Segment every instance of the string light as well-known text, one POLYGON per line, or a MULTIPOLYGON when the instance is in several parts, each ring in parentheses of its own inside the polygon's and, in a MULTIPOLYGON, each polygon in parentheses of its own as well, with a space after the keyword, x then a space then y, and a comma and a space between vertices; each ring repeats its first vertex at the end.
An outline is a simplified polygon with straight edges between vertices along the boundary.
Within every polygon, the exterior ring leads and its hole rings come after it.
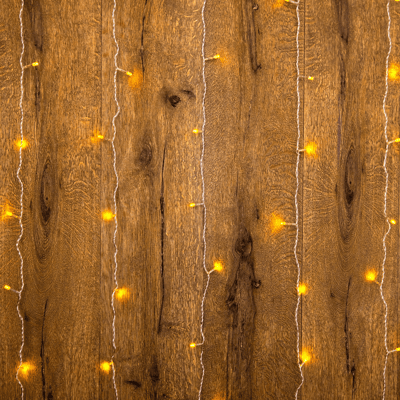
POLYGON ((305 295, 307 292, 307 286, 304 284, 300 284, 298 287, 298 294, 301 295, 305 295))
MULTIPOLYGON (((296 221, 295 223, 296 227, 296 236, 294 248, 294 253, 297 270, 297 280, 296 287, 299 288, 300 284, 301 270, 297 255, 297 248, 299 236, 299 229, 298 225, 299 217, 298 196, 299 186, 299 171, 300 153, 299 149, 300 141, 300 92, 299 88, 300 72, 299 66, 300 50, 299 42, 300 22, 300 17, 299 10, 300 0, 296 2, 290 0, 291 3, 296 4, 297 25, 296 42, 297 53, 296 62, 297 78, 296 82, 297 100, 297 112, 296 116, 297 124, 297 135, 296 152, 297 156, 296 163, 296 184, 295 199, 296 221)), ((300 336, 298 318, 298 314, 301 296, 298 291, 297 297, 297 301, 295 313, 296 334, 297 340, 297 361, 301 377, 301 381, 295 393, 295 400, 298 400, 298 393, 304 381, 304 377, 302 368, 304 364, 308 359, 303 351, 302 357, 300 354, 300 336)))
POLYGON ((386 179, 384 195, 384 216, 388 226, 388 228, 384 234, 382 242, 383 244, 384 255, 382 263, 382 277, 380 285, 380 293, 385 309, 384 323, 385 327, 384 343, 386 352, 385 357, 383 376, 384 385, 383 390, 383 400, 385 399, 386 387, 386 372, 388 356, 389 352, 387 342, 388 327, 387 329, 388 310, 388 306, 384 297, 383 288, 385 273, 385 265, 387 253, 386 244, 386 238, 390 231, 391 227, 387 214, 387 203, 388 181, 389 177, 386 164, 388 155, 389 143, 387 134, 388 118, 386 111, 386 101, 388 93, 389 64, 389 60, 391 52, 392 44, 390 33, 391 18, 389 6, 390 4, 390 0, 388 0, 387 3, 388 27, 387 32, 389 43, 389 47, 386 59, 385 89, 385 93, 383 101, 383 111, 385 118, 384 132, 385 136, 386 145, 384 161, 383 165, 386 179))
POLYGON ((393 140, 388 142, 388 144, 397 143, 399 143, 400 142, 400 138, 397 138, 393 140))
POLYGON ((301 365, 302 366, 311 359, 311 357, 307 350, 302 350, 302 352, 299 358, 300 358, 301 362, 302 362, 301 365))
POLYGON ((312 76, 307 76, 309 77, 303 76, 298 76, 301 78, 306 78, 311 81, 315 80, 314 79, 314 77, 312 76))
POLYGON ((124 287, 120 288, 115 290, 115 296, 117 299, 118 300, 122 302, 128 300, 130 297, 130 293, 128 289, 124 287))
POLYGON ((197 206, 201 206, 205 204, 201 203, 195 203, 191 202, 193 203, 189 203, 189 207, 193 208, 197 206))
POLYGON ((399 78, 398 73, 399 75, 400 69, 400 67, 399 66, 395 64, 391 64, 389 68, 386 68, 388 72, 387 72, 389 79, 394 80, 398 80, 399 78))
POLYGON ((309 142, 304 149, 297 150, 300 152, 304 152, 309 156, 315 157, 316 156, 316 152, 317 146, 315 142, 309 142))
POLYGON ((223 263, 220 261, 216 261, 214 262, 214 266, 213 270, 209 271, 211 272, 215 270, 215 271, 220 272, 223 270, 223 263))
POLYGON ((197 133, 202 132, 197 129, 193 129, 193 133, 195 134, 199 134, 197 133))
POLYGON ((114 75, 114 100, 117 107, 117 110, 112 119, 113 135, 111 143, 113 154, 113 167, 116 180, 116 183, 113 196, 114 208, 114 216, 115 226, 113 238, 113 242, 115 250, 114 255, 114 288, 111 299, 111 303, 113 314, 112 328, 113 336, 112 342, 113 352, 111 359, 111 363, 113 374, 113 383, 116 399, 118 400, 118 392, 116 384, 116 370, 114 362, 113 362, 116 351, 115 337, 116 337, 115 329, 116 311, 114 305, 114 296, 119 287, 118 288, 117 273, 118 268, 117 257, 118 249, 116 239, 118 229, 117 214, 117 208, 116 195, 119 185, 119 178, 116 167, 116 153, 115 146, 116 128, 115 121, 120 112, 120 108, 117 96, 117 72, 122 71, 129 75, 126 71, 119 69, 117 63, 117 59, 119 52, 119 45, 116 36, 116 25, 115 14, 117 3, 116 5, 116 0, 114 0, 113 5, 112 19, 113 23, 113 38, 115 43, 116 49, 114 57, 114 64, 115 68, 114 75))
POLYGON ((116 67, 116 71, 118 71, 122 72, 131 77, 133 75, 132 72, 124 70, 118 67, 116 67))
POLYGON ((17 140, 14 142, 16 150, 25 149, 28 145, 28 144, 27 140, 23 139, 19 139, 21 140, 17 140))
POLYGON ((109 373, 112 366, 113 366, 113 362, 107 362, 105 361, 100 364, 100 369, 107 374, 109 373))
POLYGON ((28 65, 22 66, 21 65, 22 69, 25 69, 31 67, 35 67, 39 65, 39 63, 37 62, 33 62, 33 63, 28 65))
POLYGON ((218 59, 220 59, 220 55, 218 54, 215 55, 211 57, 205 58, 204 57, 204 61, 208 61, 218 59))
POLYGON ((365 279, 370 282, 376 282, 377 273, 376 271, 372 269, 373 270, 368 270, 365 274, 365 279))
POLYGON ((394 225, 396 224, 396 220, 392 219, 391 218, 390 222, 393 226, 394 225))
POLYGON ((8 285, 4 285, 3 288, 4 289, 8 291, 11 291, 18 294, 19 292, 17 290, 13 289, 8 285))
POLYGON ((106 221, 110 221, 114 219, 115 218, 115 214, 112 213, 112 211, 108 210, 104 211, 103 211, 102 215, 102 219, 106 221))
MULTIPOLYGON (((24 7, 24 0, 21 0, 21 5, 19 14, 20 30, 21 44, 20 65, 21 69, 20 82, 20 100, 19 105, 21 113, 20 124, 20 142, 21 146, 19 148, 19 162, 16 175, 20 185, 20 218, 19 216, 20 233, 16 242, 16 247, 20 260, 20 270, 21 286, 18 292, 18 299, 16 307, 19 318, 21 322, 21 346, 19 350, 19 365, 16 372, 16 378, 21 388, 21 398, 24 399, 24 388, 22 383, 19 378, 19 372, 26 374, 26 367, 27 363, 23 363, 23 351, 25 338, 24 325, 24 319, 21 313, 20 307, 21 299, 24 287, 24 261, 19 246, 21 240, 23 235, 23 226, 22 222, 23 212, 23 204, 24 186, 20 176, 20 172, 22 167, 22 144, 24 143, 23 126, 24 117, 23 100, 24 90, 23 85, 24 71, 25 69, 22 62, 25 49, 24 38, 23 34, 24 28, 22 15, 24 7)), ((37 63, 35 61, 32 66, 37 63)))
POLYGON ((34 370, 35 368, 35 366, 31 363, 27 362, 23 362, 20 366, 19 368, 19 372, 21 373, 25 376, 27 376, 29 372, 34 370))

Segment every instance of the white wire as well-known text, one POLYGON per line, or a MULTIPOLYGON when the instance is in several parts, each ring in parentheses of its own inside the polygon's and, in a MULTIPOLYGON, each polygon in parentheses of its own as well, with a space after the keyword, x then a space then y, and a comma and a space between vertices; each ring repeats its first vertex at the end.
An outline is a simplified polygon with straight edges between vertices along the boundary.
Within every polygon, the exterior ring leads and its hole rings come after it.
POLYGON ((388 224, 388 228, 383 237, 383 244, 384 256, 382 264, 382 279, 380 285, 380 294, 385 307, 385 335, 384 339, 386 352, 383 376, 384 385, 383 392, 383 400, 385 399, 386 383, 386 373, 388 354, 393 351, 389 352, 387 344, 387 329, 388 307, 387 303, 385 300, 383 292, 383 285, 385 274, 385 265, 387 253, 386 244, 386 238, 389 233, 391 228, 389 220, 387 216, 387 201, 388 181, 389 177, 387 167, 386 167, 389 145, 388 137, 387 135, 388 119, 386 111, 386 101, 388 93, 388 75, 389 59, 391 51, 392 45, 390 34, 390 30, 391 20, 389 7, 390 1, 388 0, 387 4, 388 24, 388 30, 389 48, 386 60, 385 90, 385 92, 383 103, 383 110, 385 117, 385 125, 384 129, 386 144, 385 157, 383 166, 385 171, 386 181, 384 196, 384 214, 386 221, 388 224))
MULTIPOLYGON (((299 169, 300 153, 299 149, 300 139, 300 101, 299 78, 300 80, 299 59, 300 55, 299 42, 300 20, 300 16, 299 11, 300 1, 298 1, 296 6, 297 20, 298 23, 297 28, 296 40, 297 54, 296 66, 297 70, 297 131, 297 144, 296 151, 297 155, 296 168, 296 188, 295 197, 296 219, 296 236, 294 248, 294 254, 298 273, 296 289, 299 287, 300 281, 301 270, 297 255, 297 249, 299 234, 299 228, 298 224, 299 216, 298 201, 299 179, 299 169)), ((297 400, 299 391, 304 381, 304 378, 302 368, 303 365, 300 359, 300 339, 298 318, 298 314, 300 302, 300 295, 298 292, 295 316, 297 339, 297 354, 298 360, 297 360, 301 376, 301 382, 296 391, 295 398, 297 400)))
MULTIPOLYGON (((206 267, 206 231, 207 209, 205 202, 205 191, 204 168, 203 161, 204 163, 205 139, 205 127, 206 121, 205 102, 206 92, 207 90, 205 74, 205 63, 206 59, 205 54, 205 45, 206 29, 204 12, 207 0, 204 0, 202 8, 202 22, 203 26, 202 47, 202 75, 204 91, 203 89, 202 108, 203 117, 202 132, 202 150, 200 162, 200 166, 202 183, 202 194, 203 216, 203 268, 208 276, 206 287, 203 296, 201 306, 201 322, 200 331, 202 338, 201 346, 205 343, 205 338, 203 330, 204 326, 204 303, 210 280, 210 273, 206 267)), ((201 347, 200 361, 202 368, 202 373, 199 391, 198 399, 201 400, 201 394, 204 378, 205 370, 203 362, 203 347, 201 347)))
POLYGON ((116 195, 119 184, 119 178, 116 167, 116 152, 114 142, 116 134, 116 128, 115 121, 121 111, 117 97, 117 80, 116 82, 117 73, 119 69, 117 65, 117 59, 119 52, 119 46, 116 38, 115 27, 116 23, 115 18, 116 4, 116 0, 114 0, 114 4, 112 16, 113 26, 113 37, 117 49, 114 58, 114 64, 115 68, 114 75, 114 99, 117 106, 117 111, 112 120, 113 132, 113 137, 111 142, 113 153, 113 166, 116 179, 116 184, 113 197, 114 205, 114 216, 115 226, 113 238, 113 242, 115 250, 114 255, 114 262, 115 266, 114 271, 114 281, 115 287, 112 294, 112 299, 111 303, 113 312, 113 320, 112 324, 113 334, 113 352, 112 359, 113 379, 113 383, 116 399, 118 400, 118 392, 116 384, 116 372, 114 358, 116 350, 115 337, 115 327, 116 311, 114 305, 114 297, 115 293, 118 289, 117 272, 118 267, 117 260, 117 256, 118 250, 116 240, 118 227, 117 218, 117 210, 116 195))
POLYGON ((19 216, 20 234, 16 242, 16 246, 20 259, 20 267, 21 287, 18 293, 17 311, 21 322, 21 346, 19 352, 19 357, 20 363, 17 370, 16 377, 22 391, 21 398, 24 399, 24 388, 21 381, 19 379, 19 371, 22 365, 23 361, 24 333, 24 320, 19 307, 21 302, 22 292, 24 288, 23 259, 19 246, 19 244, 23 235, 23 226, 22 222, 23 212, 23 202, 24 186, 19 174, 22 166, 22 154, 23 132, 23 121, 24 117, 23 102, 23 98, 24 92, 23 87, 24 67, 22 62, 25 49, 23 31, 23 23, 22 14, 24 7, 24 0, 22 0, 19 15, 21 40, 22 48, 20 58, 20 63, 21 71, 20 82, 21 94, 19 106, 21 111, 20 132, 21 140, 19 148, 19 165, 17 171, 17 178, 20 184, 21 189, 20 200, 20 218, 19 216))

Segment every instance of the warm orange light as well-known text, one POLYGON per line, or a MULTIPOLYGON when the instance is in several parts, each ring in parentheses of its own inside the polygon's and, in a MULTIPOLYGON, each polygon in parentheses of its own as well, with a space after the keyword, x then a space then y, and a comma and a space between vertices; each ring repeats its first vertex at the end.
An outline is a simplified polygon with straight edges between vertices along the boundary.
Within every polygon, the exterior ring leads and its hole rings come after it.
POLYGON ((190 343, 190 347, 192 348, 196 347, 196 344, 194 343, 190 343))
POLYGON ((190 202, 189 207, 193 207, 192 208, 196 206, 196 204, 195 203, 191 203, 190 202))
POLYGON ((34 370, 34 365, 28 362, 23 362, 20 367, 19 369, 19 373, 26 376, 30 371, 34 370))
POLYGON ((132 72, 127 71, 126 74, 126 75, 131 76, 133 75, 132 72))
POLYGON ((135 68, 133 71, 132 75, 129 77, 128 82, 129 85, 131 89, 135 89, 133 90, 140 89, 143 85, 143 73, 141 68, 135 68))
POLYGON ((371 282, 375 281, 377 276, 377 272, 376 271, 372 269, 373 270, 368 270, 365 274, 365 278, 366 280, 371 282))
POLYGON ((309 156, 315 157, 316 155, 316 151, 317 147, 316 143, 312 142, 310 142, 306 145, 305 150, 306 154, 309 156))
POLYGON ((32 65, 34 67, 38 66, 40 64, 37 62, 33 62, 32 65))
POLYGON ((219 272, 222 271, 223 267, 223 263, 220 261, 215 261, 214 264, 214 270, 219 272))
POLYGON ((104 139, 104 137, 99 131, 95 130, 94 132, 94 136, 91 137, 91 139, 92 143, 96 143, 104 139))
POLYGON ((102 216, 103 220, 107 221, 111 221, 115 216, 111 211, 107 210, 105 211, 103 211, 102 216))
POLYGON ((308 76, 308 80, 313 81, 314 79, 314 77, 310 76, 308 76))
MULTIPOLYGON (((400 351, 400 347, 395 349, 397 350, 395 351, 400 351)), ((400 0, 396 0, 396 1, 400 1, 400 0)))
POLYGON ((113 363, 111 360, 111 362, 107 362, 105 361, 101 363, 100 367, 102 371, 108 374, 110 371, 111 367, 113 363))
POLYGON ((272 214, 270 224, 270 226, 272 233, 275 233, 279 231, 286 223, 281 217, 275 214, 272 214))
POLYGON ((392 219, 390 221, 391 224, 395 225, 396 224, 396 220, 392 219))
POLYGON ((197 129, 193 129, 193 133, 195 134, 199 133, 199 130, 197 129))
POLYGON ((130 293, 128 289, 124 287, 123 287, 115 290, 115 296, 118 300, 122 302, 128 300, 130 296, 130 293))
POLYGON ((9 206, 10 205, 6 204, 3 209, 2 216, 1 214, 2 220, 3 220, 9 217, 12 217, 13 215, 14 214, 10 211, 9 206))
POLYGON ((311 359, 311 356, 307 350, 302 350, 302 353, 300 355, 300 360, 301 360, 303 364, 307 362, 311 359))
MULTIPOLYGON (((393 141, 397 143, 400 142, 400 138, 397 138, 393 141)), ((400 1, 400 0, 397 0, 399 1, 400 1)))
POLYGON ((299 284, 298 289, 298 293, 299 295, 306 294, 307 290, 307 286, 304 284, 299 284))
POLYGON ((5 290, 9 290, 12 288, 8 285, 4 285, 3 287, 5 290))
POLYGON ((28 144, 27 140, 23 139, 24 140, 18 140, 14 142, 14 143, 16 150, 23 149, 25 149, 28 145, 28 144))
POLYGON ((215 59, 219 59, 220 57, 220 55, 218 54, 213 57, 215 59))
POLYGON ((400 76, 399 78, 400 67, 396 64, 394 64, 392 63, 389 68, 388 71, 388 75, 389 79, 394 80, 399 80, 400 76))

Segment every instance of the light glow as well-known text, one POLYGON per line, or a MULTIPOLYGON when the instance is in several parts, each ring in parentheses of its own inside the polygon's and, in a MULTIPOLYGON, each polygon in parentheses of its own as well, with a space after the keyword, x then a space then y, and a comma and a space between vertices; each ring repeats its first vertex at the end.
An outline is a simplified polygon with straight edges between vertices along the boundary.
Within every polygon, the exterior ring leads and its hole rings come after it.
POLYGON ((300 356, 300 358, 303 364, 307 362, 311 359, 311 356, 307 350, 302 350, 302 352, 300 356))
POLYGON ((281 217, 275 214, 272 214, 270 224, 270 226, 272 233, 275 233, 279 231, 286 223, 281 217))
POLYGON ((196 204, 195 203, 191 203, 190 202, 189 207, 193 207, 192 208, 196 206, 196 204))
POLYGON ((111 368, 111 367, 113 363, 111 360, 111 362, 107 362, 106 361, 102 362, 100 366, 101 370, 107 374, 110 372, 111 368))
POLYGON ((28 144, 27 140, 23 139, 19 139, 14 142, 16 150, 25 149, 28 145, 28 144))
POLYGON ((12 288, 8 285, 4 285, 3 287, 5 290, 9 290, 12 288))
POLYGON ((215 261, 214 264, 214 270, 218 272, 222 271, 223 267, 223 263, 220 261, 215 261))
POLYGON ((376 271, 372 269, 373 270, 368 270, 365 274, 365 279, 370 282, 374 282, 375 281, 377 276, 377 272, 376 271))
POLYGON ((298 287, 298 293, 299 295, 306 294, 307 290, 307 286, 304 284, 300 284, 298 287))
POLYGON ((115 290, 115 296, 117 299, 118 300, 122 302, 128 300, 130 297, 130 293, 128 289, 124 287, 123 287, 115 290))
POLYGON ((396 220, 392 219, 391 218, 390 222, 393 226, 394 225, 396 224, 396 220))
POLYGON ((397 64, 392 63, 389 68, 388 71, 388 76, 390 80, 399 80, 400 78, 399 76, 400 68, 397 64))
POLYGON ((111 221, 115 216, 111 211, 107 210, 105 211, 103 211, 102 216, 103 220, 107 221, 111 221))
POLYGON ((27 376, 29 372, 35 369, 33 364, 32 364, 28 362, 23 362, 20 366, 19 371, 22 375, 27 376))
POLYGON ((197 347, 196 346, 196 344, 194 343, 190 343, 190 347, 193 348, 197 347))
POLYGON ((40 64, 37 62, 33 62, 32 65, 34 67, 38 66, 40 64))

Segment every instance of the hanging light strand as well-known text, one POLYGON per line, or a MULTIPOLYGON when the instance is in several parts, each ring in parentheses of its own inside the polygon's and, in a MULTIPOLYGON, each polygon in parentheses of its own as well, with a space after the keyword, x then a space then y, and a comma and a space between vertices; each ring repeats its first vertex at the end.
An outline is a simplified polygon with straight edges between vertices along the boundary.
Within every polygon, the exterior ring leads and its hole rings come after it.
MULTIPOLYGON (((201 133, 202 143, 202 149, 200 161, 200 168, 202 184, 202 195, 203 215, 203 268, 207 274, 207 283, 203 295, 201 306, 201 319, 200 332, 202 337, 202 341, 201 345, 203 345, 205 341, 204 328, 204 304, 210 280, 210 274, 206 267, 206 234, 207 212, 207 208, 205 202, 205 191, 204 168, 205 137, 206 114, 205 107, 205 101, 207 89, 205 74, 205 64, 208 59, 205 56, 205 41, 206 35, 205 12, 206 0, 204 0, 201 13, 202 17, 203 32, 202 39, 202 71, 203 87, 202 108, 203 120, 201 133)), ((200 364, 201 362, 202 372, 198 400, 200 400, 204 378, 205 370, 203 360, 203 347, 201 347, 200 364)))
MULTIPOLYGON (((300 51, 299 40, 300 24, 300 14, 299 10, 300 4, 300 0, 296 3, 297 25, 296 43, 297 51, 296 67, 297 69, 297 83, 296 87, 297 93, 297 146, 296 151, 297 155, 296 168, 296 188, 295 197, 296 219, 296 236, 294 248, 294 253, 297 269, 297 282, 296 287, 299 288, 301 274, 301 270, 297 254, 297 250, 299 235, 299 228, 298 224, 299 218, 299 207, 298 202, 299 180, 300 144, 300 100, 301 102, 299 86, 300 76, 299 63, 300 51)), ((304 381, 304 378, 302 368, 304 363, 301 359, 300 354, 300 336, 298 319, 298 315, 301 297, 298 291, 295 315, 297 342, 297 360, 301 376, 301 382, 296 391, 295 398, 297 400, 299 391, 304 381)))
POLYGON ((115 68, 114 73, 114 100, 117 107, 117 111, 113 117, 112 121, 113 131, 113 135, 111 143, 113 152, 113 166, 116 179, 116 183, 113 196, 114 208, 114 216, 115 226, 113 238, 114 250, 114 284, 115 286, 112 295, 111 303, 113 312, 113 320, 112 324, 113 336, 113 354, 111 360, 111 364, 113 375, 113 383, 116 399, 118 400, 118 392, 116 384, 116 370, 114 360, 116 349, 115 339, 116 337, 115 330, 116 312, 114 304, 114 300, 115 292, 118 291, 117 270, 118 269, 117 258, 118 249, 116 239, 118 229, 117 214, 117 208, 116 195, 119 184, 119 178, 116 167, 116 151, 114 142, 116 135, 116 128, 115 121, 120 112, 120 106, 117 97, 117 73, 119 70, 117 63, 117 59, 119 52, 119 45, 116 36, 116 27, 115 14, 117 5, 115 0, 112 14, 113 28, 113 38, 115 43, 116 49, 114 57, 114 64, 115 68))
MULTIPOLYGON (((19 147, 19 163, 16 175, 20 185, 21 190, 20 195, 20 215, 19 220, 20 230, 20 234, 16 242, 16 246, 20 261, 20 271, 21 285, 18 294, 17 310, 21 323, 21 346, 19 352, 19 359, 20 363, 17 370, 16 378, 22 390, 21 397, 24 400, 24 388, 22 383, 19 378, 19 374, 20 370, 23 365, 23 351, 25 338, 24 327, 24 320, 20 309, 20 305, 22 294, 24 287, 24 261, 19 246, 23 233, 23 226, 22 222, 23 210, 23 202, 24 186, 20 176, 20 173, 22 165, 22 146, 19 147)), ((21 92, 19 105, 21 113, 20 126, 20 132, 21 142, 22 144, 24 139, 23 134, 23 123, 24 117, 23 100, 24 90, 23 86, 24 72, 24 66, 22 62, 25 49, 23 31, 23 19, 22 15, 24 7, 24 0, 22 0, 19 15, 20 27, 21 43, 22 47, 20 57, 20 65, 21 69, 20 82, 20 88, 21 92)))
POLYGON ((387 330, 388 308, 387 302, 384 297, 383 288, 385 273, 385 264, 387 255, 386 242, 386 238, 390 231, 391 225, 387 213, 387 201, 388 183, 389 177, 387 167, 387 160, 389 145, 388 137, 387 135, 388 119, 386 111, 386 103, 388 92, 388 75, 389 61, 392 45, 390 30, 391 21, 389 5, 390 1, 388 0, 387 4, 388 26, 387 32, 389 43, 389 48, 386 59, 385 89, 385 93, 383 101, 383 110, 385 117, 385 123, 384 130, 386 145, 384 161, 383 165, 386 179, 384 197, 384 216, 387 223, 388 227, 383 237, 383 245, 384 255, 382 265, 382 277, 380 285, 380 294, 385 307, 385 316, 384 320, 385 328, 385 333, 384 340, 386 353, 385 356, 385 361, 383 375, 384 386, 383 389, 383 400, 385 399, 386 385, 386 372, 388 356, 389 352, 387 344, 387 330))

